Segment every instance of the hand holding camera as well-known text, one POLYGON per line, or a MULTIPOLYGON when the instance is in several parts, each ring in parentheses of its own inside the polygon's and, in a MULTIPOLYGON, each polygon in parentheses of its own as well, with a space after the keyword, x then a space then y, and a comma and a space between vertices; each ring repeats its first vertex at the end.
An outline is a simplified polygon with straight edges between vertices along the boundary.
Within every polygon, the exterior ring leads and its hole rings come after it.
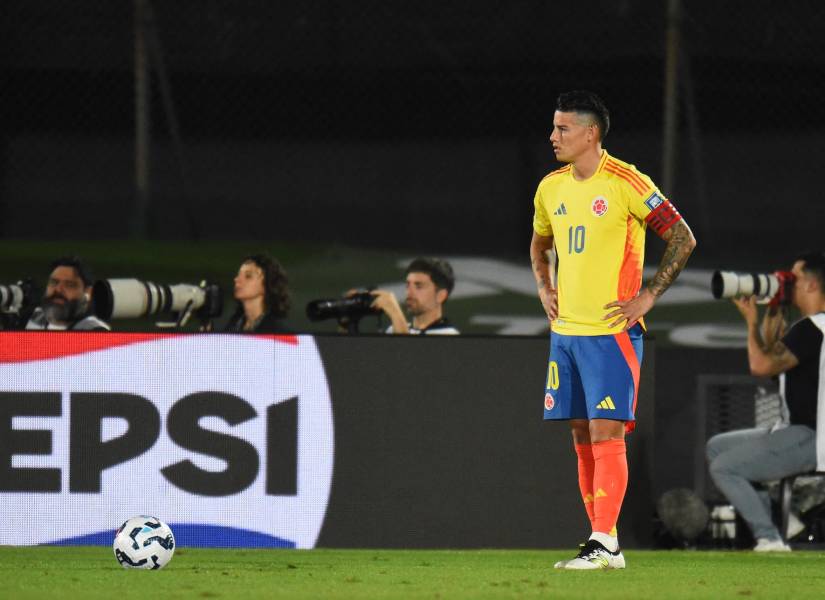
POLYGON ((742 296, 738 297, 733 297, 732 301, 748 325, 749 326, 755 326, 758 321, 758 311, 757 307, 756 296, 742 296))
POLYGON ((733 272, 717 271, 713 274, 711 285, 713 296, 717 299, 730 297, 750 330, 757 330, 759 326, 758 304, 768 304, 768 309, 763 317, 762 334, 763 339, 773 341, 782 337, 786 325, 785 316, 793 300, 793 289, 797 278, 794 273, 787 271, 779 271, 769 274, 741 274, 733 272))

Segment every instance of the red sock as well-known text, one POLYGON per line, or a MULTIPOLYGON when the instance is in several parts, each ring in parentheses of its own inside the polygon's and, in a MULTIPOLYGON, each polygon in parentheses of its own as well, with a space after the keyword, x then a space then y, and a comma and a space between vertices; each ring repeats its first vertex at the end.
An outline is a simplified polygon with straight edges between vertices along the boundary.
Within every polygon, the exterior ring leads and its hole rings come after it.
POLYGON ((591 444, 574 444, 575 450, 578 457, 578 477, 579 485, 586 512, 591 524, 591 528, 595 526, 594 499, 594 470, 595 466, 593 452, 591 444))
POLYGON ((593 531, 605 533, 612 536, 616 536, 616 526, 627 486, 628 474, 625 439, 612 439, 606 441, 593 443, 592 448, 595 466, 593 479, 595 492, 593 505, 595 515, 593 523, 593 531))

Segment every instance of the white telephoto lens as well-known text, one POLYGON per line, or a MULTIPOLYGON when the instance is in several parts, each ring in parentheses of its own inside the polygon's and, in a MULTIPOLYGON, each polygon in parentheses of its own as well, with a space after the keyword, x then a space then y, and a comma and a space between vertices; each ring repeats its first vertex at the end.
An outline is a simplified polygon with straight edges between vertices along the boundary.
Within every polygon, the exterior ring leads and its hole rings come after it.
POLYGON ((177 284, 168 286, 172 296, 172 300, 170 309, 176 312, 184 310, 188 306, 190 302, 193 309, 197 309, 204 305, 205 299, 205 291, 200 287, 189 284, 177 284))
POLYGON ((750 276, 742 276, 734 272, 724 271, 720 271, 718 280, 719 284, 719 298, 730 298, 739 295, 743 293, 742 289, 743 279, 747 279, 750 284, 751 279, 750 276))
POLYGON ((755 277, 758 277, 759 286, 755 293, 759 303, 768 303, 779 292, 779 279, 773 274, 760 274, 755 277))
POLYGON ((24 295, 22 288, 17 285, 9 285, 11 286, 0 285, 0 312, 8 311, 15 312, 23 305, 24 295))
POLYGON ((111 318, 136 318, 146 315, 149 300, 147 292, 147 288, 142 281, 135 279, 109 279, 108 281, 111 291, 112 305, 111 318))

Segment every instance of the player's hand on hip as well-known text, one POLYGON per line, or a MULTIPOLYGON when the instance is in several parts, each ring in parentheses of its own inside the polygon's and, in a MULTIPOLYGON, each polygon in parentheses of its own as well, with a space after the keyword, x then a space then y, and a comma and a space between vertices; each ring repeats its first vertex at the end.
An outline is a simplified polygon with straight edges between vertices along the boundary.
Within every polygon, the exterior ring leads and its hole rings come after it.
POLYGON ((649 290, 645 288, 632 299, 622 301, 618 300, 607 304, 603 308, 608 309, 615 308, 601 319, 604 321, 613 319, 609 326, 612 328, 620 325, 625 322, 623 330, 626 331, 635 325, 655 304, 656 298, 649 290))
POLYGON ((545 311, 550 321, 555 320, 558 316, 558 296, 557 289, 548 286, 539 288, 539 297, 545 311))

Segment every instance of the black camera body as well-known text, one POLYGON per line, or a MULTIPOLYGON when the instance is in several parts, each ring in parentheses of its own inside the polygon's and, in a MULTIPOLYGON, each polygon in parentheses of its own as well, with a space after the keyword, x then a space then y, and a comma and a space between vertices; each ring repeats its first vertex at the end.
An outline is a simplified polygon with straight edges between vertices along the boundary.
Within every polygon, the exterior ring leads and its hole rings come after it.
POLYGON ((380 314, 381 310, 371 307, 376 298, 368 291, 362 291, 346 297, 331 299, 320 299, 309 302, 306 307, 306 315, 312 322, 330 319, 335 319, 342 321, 356 322, 365 316, 372 314, 380 314))
POLYGON ((204 292, 204 301, 201 307, 195 311, 195 315, 200 321, 205 322, 220 317, 223 311, 223 296, 221 288, 217 283, 202 282, 200 286, 204 292))

